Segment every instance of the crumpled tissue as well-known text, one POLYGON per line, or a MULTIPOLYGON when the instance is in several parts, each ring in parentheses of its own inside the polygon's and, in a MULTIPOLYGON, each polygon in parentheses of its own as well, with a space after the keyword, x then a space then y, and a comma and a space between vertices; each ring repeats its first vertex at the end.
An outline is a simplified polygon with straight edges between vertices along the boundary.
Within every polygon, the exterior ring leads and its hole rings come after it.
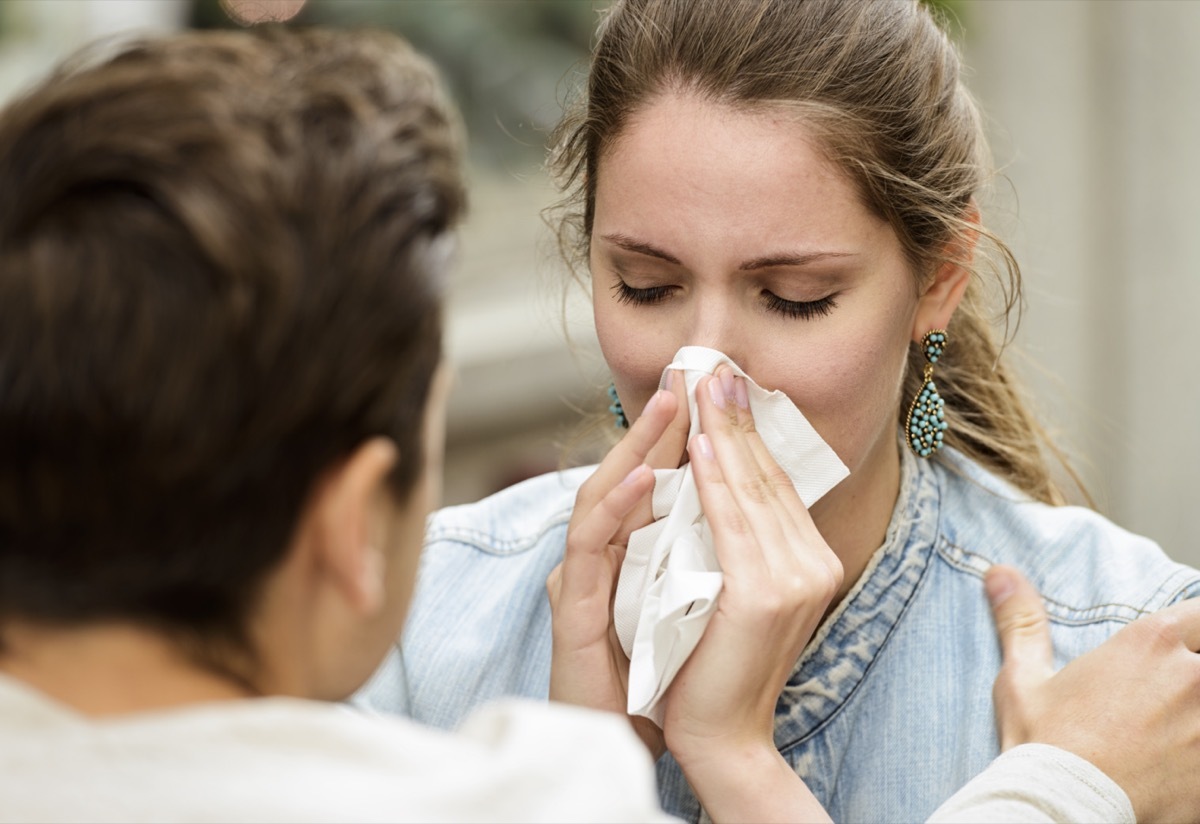
MULTIPOLYGON (((716 608, 723 579, 707 520, 702 511, 690 464, 677 469, 656 470, 652 501, 653 523, 631 533, 614 600, 614 622, 622 647, 630 659, 628 712, 662 723, 661 700, 680 668, 695 648, 716 608)), ((695 392, 698 381, 725 363, 746 380, 750 406, 756 428, 773 458, 788 474, 805 506, 810 506, 849 474, 848 469, 783 392, 763 390, 723 353, 703 347, 688 346, 679 350, 661 378, 662 387, 670 370, 678 371, 686 383, 690 415, 689 440, 700 431, 695 392)))

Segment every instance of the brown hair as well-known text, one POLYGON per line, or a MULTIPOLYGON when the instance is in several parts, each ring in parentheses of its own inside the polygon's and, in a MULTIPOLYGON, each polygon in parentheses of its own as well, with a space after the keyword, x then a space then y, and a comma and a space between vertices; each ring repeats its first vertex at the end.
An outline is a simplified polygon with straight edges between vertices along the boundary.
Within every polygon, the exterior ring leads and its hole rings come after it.
POLYGON ((194 638, 217 638, 243 646, 244 621, 264 577, 283 557, 306 495, 320 474, 373 435, 394 439, 402 456, 391 480, 396 496, 408 494, 422 470, 421 431, 427 391, 441 355, 441 297, 446 241, 464 206, 458 122, 430 65, 400 39, 383 33, 268 30, 190 33, 124 46, 104 60, 89 51, 7 108, 0 120, 0 618, 62 623, 129 619, 194 638))
MULTIPOLYGON (((565 193, 558 230, 560 245, 573 271, 581 272, 588 257, 598 163, 634 113, 666 91, 686 90, 735 107, 782 106, 796 112, 817 137, 827 157, 855 182, 867 206, 891 224, 920 282, 949 259, 967 266, 977 275, 986 265, 997 277, 1006 319, 1020 306, 1020 271, 1007 245, 971 219, 976 194, 991 172, 978 110, 961 81, 958 52, 926 8, 915 0, 620 0, 606 13, 593 52, 585 95, 573 103, 554 134, 550 165, 565 193), (990 250, 980 266, 958 258, 976 235, 990 250)), ((1025 405, 992 331, 983 281, 975 275, 949 329, 947 354, 937 363, 937 383, 952 421, 945 441, 1040 500, 1059 504, 1064 500, 1041 450, 1062 457, 1025 405)), ((912 346, 904 388, 909 398, 919 390, 924 362, 918 347, 912 346)))

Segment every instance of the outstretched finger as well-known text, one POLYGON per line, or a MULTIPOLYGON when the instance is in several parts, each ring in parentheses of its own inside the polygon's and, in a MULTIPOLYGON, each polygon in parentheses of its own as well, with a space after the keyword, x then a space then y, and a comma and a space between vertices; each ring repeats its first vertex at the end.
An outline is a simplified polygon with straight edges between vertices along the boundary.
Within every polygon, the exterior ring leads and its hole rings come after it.
MULTIPOLYGON (((1200 597, 1194 597, 1187 600, 1181 601, 1150 615, 1161 624, 1165 623, 1169 625, 1171 636, 1178 639, 1190 652, 1200 652, 1200 597)), ((1147 620, 1143 618, 1138 621, 1147 620)))
POLYGON ((567 545, 562 564, 560 598, 566 600, 583 595, 593 589, 599 576, 599 566, 607 562, 606 554, 625 517, 653 487, 654 479, 652 470, 646 464, 638 464, 589 511, 573 522, 568 531, 567 545))
MULTIPOLYGON (((702 433, 706 435, 719 465, 723 480, 738 508, 744 515, 758 539, 761 553, 773 555, 766 560, 774 565, 786 563, 796 531, 780 500, 774 486, 748 446, 737 419, 739 412, 729 384, 722 378, 732 377, 732 373, 702 378, 697 387, 697 403, 702 433)), ((710 523, 714 521, 713 514, 706 510, 710 523)))
POLYGON ((660 390, 653 395, 627 433, 609 452, 589 479, 581 486, 577 496, 575 513, 588 512, 637 467, 647 461, 647 457, 671 424, 677 410, 678 400, 672 393, 660 390))
POLYGON ((713 448, 712 440, 709 435, 702 433, 694 437, 689 444, 691 466, 701 503, 714 538, 714 547, 720 567, 728 575, 736 570, 765 578, 768 574, 766 564, 754 533, 753 526, 732 492, 713 448))
POLYGON ((656 469, 674 469, 679 467, 687 447, 687 441, 690 428, 690 417, 687 399, 687 389, 684 374, 675 370, 668 370, 664 382, 663 390, 673 395, 677 401, 674 416, 664 432, 645 458, 646 464, 656 469))
POLYGON ((737 426, 741 438, 756 464, 764 482, 772 491, 772 500, 776 505, 777 513, 781 520, 795 528, 798 533, 809 541, 824 542, 807 508, 796 489, 791 478, 772 456, 755 425, 749 403, 749 394, 745 377, 734 377, 734 396, 737 407, 737 426))

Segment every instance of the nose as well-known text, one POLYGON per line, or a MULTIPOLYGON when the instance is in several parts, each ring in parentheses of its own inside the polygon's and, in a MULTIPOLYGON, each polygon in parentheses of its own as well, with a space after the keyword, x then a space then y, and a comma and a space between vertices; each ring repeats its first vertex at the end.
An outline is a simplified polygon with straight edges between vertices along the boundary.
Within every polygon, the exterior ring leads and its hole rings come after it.
POLYGON ((688 336, 688 345, 701 346, 720 351, 744 369, 744 340, 748 332, 747 325, 739 316, 729 301, 719 296, 698 294, 693 305, 692 327, 688 336))

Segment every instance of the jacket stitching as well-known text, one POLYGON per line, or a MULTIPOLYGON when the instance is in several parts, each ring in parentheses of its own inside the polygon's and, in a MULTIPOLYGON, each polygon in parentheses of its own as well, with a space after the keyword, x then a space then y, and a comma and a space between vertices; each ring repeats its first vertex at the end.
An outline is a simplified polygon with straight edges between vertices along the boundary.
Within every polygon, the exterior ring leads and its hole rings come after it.
POLYGON ((441 526, 430 530, 426 537, 426 547, 444 540, 464 544, 487 554, 500 556, 517 554, 528 551, 538 544, 548 533, 569 522, 572 510, 568 508, 557 513, 546 520, 536 532, 514 539, 501 539, 486 531, 455 525, 441 526))
MULTIPOLYGON (((1095 623, 1112 622, 1126 624, 1153 611, 1125 603, 1111 602, 1082 607, 1074 606, 1043 595, 1042 599, 1050 621, 1066 626, 1084 626, 1095 623), (1113 610, 1120 611, 1116 615, 1113 610)), ((938 544, 937 553, 944 562, 960 571, 982 580, 986 571, 994 562, 990 559, 943 538, 938 544), (946 550, 953 550, 957 555, 951 553, 946 550)))

